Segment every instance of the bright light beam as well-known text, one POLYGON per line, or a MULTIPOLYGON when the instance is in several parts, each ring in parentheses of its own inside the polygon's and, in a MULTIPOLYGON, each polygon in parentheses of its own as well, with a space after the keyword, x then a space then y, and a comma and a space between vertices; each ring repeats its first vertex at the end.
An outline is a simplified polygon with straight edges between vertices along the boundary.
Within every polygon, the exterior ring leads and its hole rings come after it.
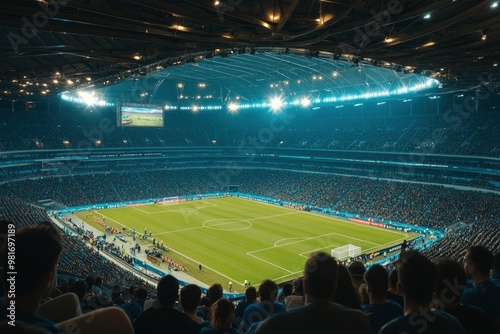
POLYGON ((301 105, 303 108, 307 108, 309 105, 310 107, 311 101, 307 98, 303 98, 301 101, 301 105))
POLYGON ((283 105, 283 102, 281 98, 276 96, 277 97, 273 97, 270 102, 271 108, 271 109, 273 112, 277 112, 280 111, 283 105))

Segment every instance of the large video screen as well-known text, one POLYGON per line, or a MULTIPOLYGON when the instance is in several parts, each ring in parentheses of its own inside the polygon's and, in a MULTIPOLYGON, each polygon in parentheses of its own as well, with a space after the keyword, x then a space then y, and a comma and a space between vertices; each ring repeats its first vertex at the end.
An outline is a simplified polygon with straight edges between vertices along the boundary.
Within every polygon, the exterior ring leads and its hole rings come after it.
POLYGON ((161 106, 145 104, 121 104, 119 107, 119 113, 118 117, 119 121, 119 126, 128 127, 163 127, 164 125, 163 110, 161 106))

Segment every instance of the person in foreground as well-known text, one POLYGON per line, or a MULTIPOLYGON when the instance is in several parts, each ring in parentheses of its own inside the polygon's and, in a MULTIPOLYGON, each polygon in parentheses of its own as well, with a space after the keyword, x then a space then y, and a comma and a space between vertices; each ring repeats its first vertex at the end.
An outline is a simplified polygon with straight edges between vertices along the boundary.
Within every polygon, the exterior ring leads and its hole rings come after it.
POLYGON ((205 327, 200 329, 200 334, 238 334, 239 332, 234 328, 232 328, 232 325, 234 317, 235 308, 232 302, 225 298, 221 298, 213 305, 211 319, 210 323, 210 327, 205 327))
POLYGON ((135 333, 139 334, 143 333, 147 334, 154 333, 159 333, 198 334, 200 329, 198 324, 187 315, 174 309, 174 305, 178 299, 179 284, 177 279, 171 275, 166 275, 158 282, 157 292, 160 308, 150 308, 140 314, 134 322, 135 333))
POLYGON ((466 332, 455 317, 441 310, 430 309, 430 305, 436 288, 438 272, 436 266, 428 259, 423 255, 416 251, 406 251, 401 253, 400 257, 397 262, 398 276, 398 281, 397 285, 404 298, 404 315, 388 323, 381 328, 379 334, 398 334, 402 333, 411 334, 439 334, 443 333, 466 334, 466 332))
POLYGON ((337 287, 338 267, 336 260, 325 252, 317 252, 310 256, 305 265, 303 286, 305 297, 305 306, 294 309, 288 312, 275 315, 263 321, 257 328, 255 334, 276 334, 313 333, 318 334, 325 333, 348 334, 352 333, 363 334, 367 334, 371 333, 370 325, 367 316, 360 311, 350 309, 330 301, 337 287))
POLYGON ((54 285, 57 273, 57 264, 62 248, 61 238, 56 229, 47 223, 34 226, 16 230, 15 260, 13 264, 8 262, 9 257, 7 250, 3 254, 3 279, 6 289, 4 296, 0 302, 0 322, 5 320, 13 322, 8 325, 13 326, 20 322, 27 326, 32 326, 40 328, 49 333, 62 333, 52 321, 37 314, 42 300, 48 296, 54 285), (16 273, 10 273, 13 269, 16 273), (8 287, 13 287, 13 290, 8 287))

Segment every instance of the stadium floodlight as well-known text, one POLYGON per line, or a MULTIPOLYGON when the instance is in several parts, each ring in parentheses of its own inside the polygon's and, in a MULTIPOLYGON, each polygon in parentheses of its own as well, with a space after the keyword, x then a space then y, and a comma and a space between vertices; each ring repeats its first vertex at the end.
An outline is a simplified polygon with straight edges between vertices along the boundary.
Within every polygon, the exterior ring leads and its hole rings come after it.
POLYGON ((229 112, 233 113, 237 112, 237 111, 239 107, 237 104, 231 102, 228 106, 228 108, 229 112))
POLYGON ((310 106, 311 102, 309 98, 304 98, 302 99, 301 100, 301 106, 304 108, 308 108, 306 107, 310 106))
POLYGON ((278 96, 274 96, 270 101, 271 110, 274 112, 276 112, 280 111, 283 105, 283 100, 278 96))

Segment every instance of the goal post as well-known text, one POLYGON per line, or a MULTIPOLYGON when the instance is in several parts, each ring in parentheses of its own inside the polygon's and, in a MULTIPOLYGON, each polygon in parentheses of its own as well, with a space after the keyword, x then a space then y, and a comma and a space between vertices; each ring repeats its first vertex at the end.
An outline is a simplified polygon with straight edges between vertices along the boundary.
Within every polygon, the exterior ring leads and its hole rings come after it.
POLYGON ((347 259, 351 257, 355 257, 361 255, 361 247, 360 247, 350 244, 347 245, 335 248, 331 250, 331 256, 338 260, 342 261, 347 259))
POLYGON ((179 203, 185 201, 185 198, 177 196, 172 196, 174 197, 166 197, 162 198, 154 204, 161 205, 170 205, 179 203))

